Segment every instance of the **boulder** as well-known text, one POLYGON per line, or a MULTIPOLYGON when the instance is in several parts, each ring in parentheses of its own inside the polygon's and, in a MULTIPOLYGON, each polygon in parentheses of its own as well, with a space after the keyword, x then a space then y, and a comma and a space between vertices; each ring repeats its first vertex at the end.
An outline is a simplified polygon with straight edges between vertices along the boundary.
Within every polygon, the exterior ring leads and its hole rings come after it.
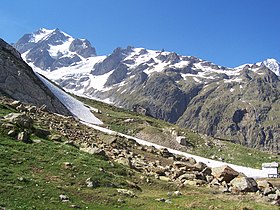
POLYGON ((34 130, 34 134, 39 137, 42 138, 47 138, 50 134, 51 136, 51 132, 48 130, 43 129, 39 128, 37 128, 34 130))
POLYGON ((199 162, 195 164, 194 165, 195 168, 194 169, 195 171, 199 171, 202 172, 203 171, 207 168, 209 167, 204 163, 202 162, 199 162))
POLYGON ((187 185, 196 186, 200 186, 206 184, 206 182, 202 180, 198 180, 197 179, 193 180, 187 180, 183 183, 185 187, 187 185))
POLYGON ((266 180, 258 180, 256 181, 258 185, 258 188, 262 191, 263 191, 267 188, 272 187, 274 186, 269 182, 266 180))
POLYGON ((276 194, 269 194, 267 197, 271 200, 278 200, 279 196, 276 194))
POLYGON ((272 187, 267 187, 263 190, 263 194, 266 196, 270 194, 274 194, 275 193, 275 189, 272 187))
POLYGON ((173 164, 174 167, 177 168, 185 167, 187 164, 186 162, 180 161, 174 161, 173 164))
POLYGON ((85 182, 86 186, 86 187, 91 188, 96 188, 100 186, 100 185, 99 181, 95 180, 92 180, 92 178, 87 178, 85 182))
POLYGON ((182 161, 187 162, 193 165, 197 163, 195 159, 192 157, 184 157, 183 156, 182 161))
POLYGON ((228 183, 232 180, 239 175, 239 173, 230 167, 226 165, 224 165, 224 166, 212 168, 212 175, 216 178, 221 182, 224 181, 228 183))
POLYGON ((135 197, 135 193, 133 191, 125 189, 117 189, 117 191, 118 193, 127 197, 135 197))
POLYGON ((64 162, 63 165, 64 168, 67 169, 74 167, 73 166, 73 164, 69 162, 64 162))
POLYGON ((27 143, 30 143, 31 141, 29 138, 29 133, 25 132, 27 131, 23 131, 19 133, 18 132, 17 140, 27 143))
POLYGON ((16 100, 12 102, 9 104, 13 109, 14 107, 14 109, 20 105, 21 105, 21 102, 16 100))
POLYGON ((17 131, 14 129, 10 130, 9 130, 7 134, 9 135, 7 136, 16 137, 17 135, 17 131))
POLYGON ((59 197, 60 201, 65 202, 69 202, 69 197, 67 195, 63 194, 59 195, 59 197))
POLYGON ((29 106, 27 109, 28 112, 32 113, 36 113, 37 109, 37 107, 35 106, 29 106))
POLYGON ((50 136, 50 140, 55 141, 61 141, 62 140, 62 136, 60 135, 54 134, 50 136))
POLYGON ((254 192, 258 191, 258 186, 256 181, 255 180, 255 179, 248 177, 235 177, 230 183, 232 186, 232 191, 243 192, 254 192))
POLYGON ((178 180, 182 181, 183 180, 194 180, 196 177, 196 175, 192 173, 186 173, 178 177, 178 180))
POLYGON ((131 158, 119 157, 121 158, 115 159, 115 163, 116 162, 123 165, 130 166, 128 167, 133 168, 131 160, 131 158))
POLYGON ((90 154, 95 154, 100 155, 106 157, 106 154, 104 150, 97 147, 81 147, 80 150, 86 152, 90 154))
POLYGON ((162 148, 164 149, 160 149, 160 154, 165 158, 173 157, 175 156, 171 153, 169 151, 167 148, 162 148))

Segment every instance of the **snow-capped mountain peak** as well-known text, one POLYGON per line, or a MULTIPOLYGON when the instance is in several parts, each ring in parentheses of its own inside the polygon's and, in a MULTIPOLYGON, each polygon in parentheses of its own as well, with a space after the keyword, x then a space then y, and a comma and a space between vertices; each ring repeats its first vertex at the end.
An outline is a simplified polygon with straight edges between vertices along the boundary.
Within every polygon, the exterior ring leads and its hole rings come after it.
POLYGON ((272 71, 278 76, 280 76, 280 64, 276 59, 272 58, 268 59, 267 59, 261 63, 265 64, 264 65, 272 71))
POLYGON ((43 28, 40 28, 39 30, 33 33, 31 37, 33 37, 28 41, 31 42, 38 43, 40 41, 44 39, 56 30, 56 29, 51 30, 43 28))
POLYGON ((53 29, 40 28, 39 30, 30 34, 25 34, 14 46, 22 55, 23 59, 29 63, 33 63, 37 67, 43 70, 52 71, 59 68, 71 66, 88 58, 96 56, 96 52, 94 47, 92 47, 89 41, 85 39, 78 39, 73 37, 62 31, 57 28, 53 29))

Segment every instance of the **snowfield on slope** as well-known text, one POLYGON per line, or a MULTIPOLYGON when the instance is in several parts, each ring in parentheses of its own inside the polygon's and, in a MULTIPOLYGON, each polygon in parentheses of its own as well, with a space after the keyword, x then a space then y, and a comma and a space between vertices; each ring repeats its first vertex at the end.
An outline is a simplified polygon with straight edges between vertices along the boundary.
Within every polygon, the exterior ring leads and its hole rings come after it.
POLYGON ((89 108, 85 107, 83 103, 76 99, 71 96, 50 82, 42 76, 37 73, 36 74, 41 80, 53 93, 67 108, 73 115, 74 116, 83 122, 94 124, 103 124, 102 121, 101 121, 92 114, 89 108))
POLYGON ((108 134, 113 135, 118 135, 126 138, 135 140, 136 142, 140 144, 149 146, 153 146, 158 149, 165 148, 167 148, 171 153, 184 156, 187 157, 192 157, 198 162, 202 162, 206 164, 207 166, 212 167, 217 167, 225 165, 229 166, 235 170, 241 173, 244 173, 247 177, 260 178, 264 178, 268 177, 268 174, 262 170, 232 164, 220 161, 213 160, 206 158, 194 155, 184 152, 165 147, 160 145, 156 144, 143 140, 124 134, 120 133, 95 125, 89 123, 81 122, 84 124, 95 129, 108 134))

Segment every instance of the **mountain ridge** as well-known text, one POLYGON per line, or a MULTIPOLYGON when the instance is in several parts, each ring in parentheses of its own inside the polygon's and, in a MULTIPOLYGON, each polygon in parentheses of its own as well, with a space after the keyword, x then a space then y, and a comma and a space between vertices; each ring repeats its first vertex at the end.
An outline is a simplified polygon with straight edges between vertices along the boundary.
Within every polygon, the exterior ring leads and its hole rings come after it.
MULTIPOLYGON (((135 105, 139 105, 145 109, 154 117, 187 127, 208 135, 228 139, 252 147, 258 147, 276 152, 280 146, 277 140, 279 136, 279 119, 274 116, 279 111, 279 94, 280 90, 279 71, 279 62, 274 59, 270 59, 253 64, 247 64, 234 68, 223 67, 192 56, 183 56, 173 52, 158 51, 141 48, 135 48, 130 46, 124 49, 118 47, 108 56, 97 56, 70 63, 62 67, 56 67, 51 71, 38 67, 36 60, 32 60, 25 53, 21 56, 38 71, 61 86, 66 90, 75 94, 107 101, 131 110, 135 105)), ((49 56, 42 56, 43 60, 49 56)))

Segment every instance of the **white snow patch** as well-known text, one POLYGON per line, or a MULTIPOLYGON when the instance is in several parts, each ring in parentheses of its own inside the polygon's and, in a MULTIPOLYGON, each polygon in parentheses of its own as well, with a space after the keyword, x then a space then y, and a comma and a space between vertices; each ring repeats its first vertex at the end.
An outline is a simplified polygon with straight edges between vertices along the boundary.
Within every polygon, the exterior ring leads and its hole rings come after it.
POLYGON ((234 92, 234 90, 236 89, 232 88, 231 87, 230 92, 234 92))
POLYGON ((263 62, 264 65, 272 71, 278 76, 280 76, 280 63, 275 59, 271 58, 266 60, 263 62))
POLYGON ((242 79, 237 77, 237 78, 228 79, 224 79, 224 83, 238 82, 238 83, 242 82, 242 79))
POLYGON ((55 31, 55 29, 51 30, 45 29, 46 28, 42 28, 38 31, 40 32, 36 34, 31 34, 33 35, 33 39, 31 41, 36 43, 42 40, 47 36, 55 31))
POLYGON ((181 61, 173 65, 171 66, 177 68, 182 68, 187 66, 191 63, 188 61, 181 61))
POLYGON ((55 58, 59 56, 60 54, 64 56, 67 56, 76 54, 76 53, 69 51, 69 48, 71 44, 74 39, 75 38, 67 38, 69 39, 62 44, 60 45, 50 45, 50 49, 48 50, 50 55, 50 56, 55 58))
POLYGON ((92 114, 89 108, 85 107, 83 103, 74 98, 59 88, 57 87, 42 76, 37 73, 36 74, 41 81, 49 88, 52 92, 67 108, 72 114, 80 120, 87 123, 94 124, 103 124, 102 121, 101 121, 92 114))
POLYGON ((90 82, 89 87, 91 87, 97 90, 102 91, 107 91, 111 88, 105 88, 104 86, 108 78, 114 71, 114 70, 111 71, 105 74, 101 75, 96 75, 98 76, 90 74, 89 73, 90 82))

